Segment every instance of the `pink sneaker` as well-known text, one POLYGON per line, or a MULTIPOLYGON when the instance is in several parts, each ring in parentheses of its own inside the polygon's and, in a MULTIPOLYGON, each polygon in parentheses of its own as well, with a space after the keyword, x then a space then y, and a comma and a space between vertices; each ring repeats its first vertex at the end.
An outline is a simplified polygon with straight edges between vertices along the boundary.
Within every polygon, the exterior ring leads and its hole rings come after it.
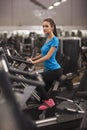
POLYGON ((46 100, 42 101, 45 102, 37 109, 40 110, 44 110, 48 108, 53 108, 51 107, 55 106, 55 101, 54 103, 53 99, 48 99, 50 100, 46 100))

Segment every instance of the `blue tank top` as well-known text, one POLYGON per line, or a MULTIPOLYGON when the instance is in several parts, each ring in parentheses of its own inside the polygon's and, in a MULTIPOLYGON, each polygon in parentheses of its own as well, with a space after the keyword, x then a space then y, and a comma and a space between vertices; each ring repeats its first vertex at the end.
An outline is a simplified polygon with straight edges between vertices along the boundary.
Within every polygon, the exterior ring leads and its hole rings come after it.
POLYGON ((50 58, 51 59, 49 59, 45 61, 44 62, 44 67, 45 71, 51 70, 55 70, 61 68, 60 64, 59 64, 56 59, 56 55, 58 48, 59 44, 59 40, 55 35, 52 39, 45 43, 44 44, 41 49, 41 53, 43 57, 44 56, 47 54, 51 47, 55 47, 56 49, 50 58))

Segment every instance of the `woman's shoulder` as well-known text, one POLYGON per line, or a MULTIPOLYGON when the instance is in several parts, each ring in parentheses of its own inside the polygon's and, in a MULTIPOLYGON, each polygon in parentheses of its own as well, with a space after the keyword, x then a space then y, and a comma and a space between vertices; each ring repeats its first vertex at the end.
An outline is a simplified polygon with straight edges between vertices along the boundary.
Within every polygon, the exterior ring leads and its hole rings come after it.
POLYGON ((60 39, 56 36, 54 36, 53 39, 54 40, 58 42, 59 40, 60 39))

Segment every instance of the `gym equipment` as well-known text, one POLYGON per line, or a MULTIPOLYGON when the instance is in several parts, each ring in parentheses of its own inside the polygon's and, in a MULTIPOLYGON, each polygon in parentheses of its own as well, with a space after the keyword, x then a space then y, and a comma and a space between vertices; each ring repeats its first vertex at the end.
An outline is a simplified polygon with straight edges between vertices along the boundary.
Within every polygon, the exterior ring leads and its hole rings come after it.
POLYGON ((36 55, 36 34, 32 32, 31 32, 29 36, 30 37, 28 37, 24 39, 24 43, 22 45, 21 43, 20 50, 20 54, 23 56, 31 57, 35 57, 36 55))
POLYGON ((77 97, 81 98, 86 100, 85 103, 86 108, 85 112, 85 116, 84 114, 80 127, 80 130, 86 130, 87 129, 87 91, 78 91, 76 94, 77 97))
MULTIPOLYGON (((52 98, 53 97, 55 101, 55 95, 57 95, 62 92, 65 88, 69 90, 73 89, 72 85, 72 81, 71 83, 69 78, 68 80, 66 75, 62 75, 58 80, 53 82, 52 86, 49 92, 49 96, 50 94, 52 98)), ((21 77, 23 80, 25 76, 25 79, 27 75, 27 78, 34 78, 35 79, 37 75, 38 74, 34 74, 38 72, 36 71, 35 70, 33 76, 32 73, 29 73, 25 71, 20 70, 22 69, 19 70, 19 68, 17 69, 16 67, 16 69, 12 66, 9 67, 8 65, 9 71, 9 72, 13 74, 17 74, 17 76, 20 75, 22 75, 18 77, 21 77)), ((33 101, 34 103, 29 102, 31 101, 27 102, 27 104, 29 107, 30 108, 32 107, 30 106, 35 107, 39 106, 38 105, 37 101, 41 102, 40 101, 40 96, 37 94, 39 94, 35 89, 34 92, 32 94, 36 102, 35 103, 33 99, 33 101), (30 105, 31 103, 32 105, 30 105)), ((22 87, 25 88, 29 87, 28 86, 22 83, 23 84, 19 84, 15 85, 18 87, 15 87, 14 91, 18 92, 16 91, 21 92, 22 91, 23 93, 23 89, 21 91, 20 87, 21 88, 20 86, 24 86, 22 87)), ((25 61, 19 59, 17 59, 20 63, 22 64, 22 61, 25 63, 25 61)), ((26 62, 28 65, 30 64, 26 62)), ((16 58, 14 58, 15 60, 16 60, 16 58)), ((26 89, 25 89, 26 91, 28 90, 26 89)), ((70 91, 67 92, 70 93, 70 91)), ((31 90, 33 91, 32 88, 31 90)), ((9 64, 8 62, 7 64, 9 64)), ((72 98, 72 95, 71 96, 72 98)))
MULTIPOLYGON (((34 119, 34 123, 36 125, 37 129, 44 129, 48 128, 53 129, 53 128, 55 129, 60 128, 65 129, 78 127, 81 120, 84 114, 84 112, 85 111, 81 110, 80 111, 75 108, 76 109, 76 110, 76 111, 72 111, 67 107, 70 107, 70 104, 66 105, 67 108, 67 111, 64 106, 65 106, 65 104, 61 103, 64 105, 59 104, 61 105, 57 106, 57 110, 54 116, 52 117, 48 117, 45 119, 36 120, 36 122, 34 119), (64 109, 63 111, 61 110, 61 112, 59 112, 59 109, 63 108, 62 109, 65 108, 64 109)), ((9 89, 8 87, 10 87, 10 88, 11 90, 11 84, 9 83, 8 82, 3 83, 3 82, 0 82, 1 83, 2 83, 1 85, 4 89, 3 91, 5 96, 8 97, 7 100, 12 100, 10 101, 13 105, 14 104, 11 108, 15 107, 13 108, 17 109, 18 109, 18 110, 17 111, 20 114, 16 115, 14 116, 13 114, 13 117, 17 116, 17 122, 20 127, 18 127, 24 130, 24 126, 22 125, 27 124, 23 122, 21 123, 22 118, 23 120, 24 118, 22 117, 21 116, 19 111, 18 111, 19 110, 18 108, 18 105, 12 101, 16 100, 13 98, 12 94, 12 91, 10 90, 9 93, 9 94, 8 96, 8 93, 7 92, 9 89), (10 95, 11 96, 12 96, 12 97, 10 97, 9 96, 10 95), (20 124, 19 125, 19 122, 20 121, 20 123, 20 124), (2 86, 4 85, 5 87, 2 86), (19 121, 18 122, 18 118, 19 120, 19 121), (6 86, 5 84, 5 83, 6 83, 6 86), (9 84, 7 85, 7 83, 9 84), (5 95, 6 93, 7 95, 5 95), (6 88, 6 91, 5 90, 6 88), (20 118, 21 117, 21 118, 20 120, 20 118)), ((7 72, 6 65, 3 64, 5 62, 1 61, 0 61, 3 65, 0 65, 0 67, 4 66, 5 71, 7 72)), ((6 72, 1 71, 2 73, 0 73, 1 74, 0 78, 3 79, 5 76, 6 78, 4 79, 8 79, 7 78, 5 74, 3 78, 3 73, 4 73, 6 72)), ((27 122, 28 124, 28 121, 30 121, 29 124, 31 121, 32 125, 33 123, 32 124, 31 120, 27 120, 27 122)), ((75 105, 75 103, 73 107, 75 107, 77 107, 75 105)), ((51 112, 49 111, 51 110, 52 112, 52 109, 51 109, 47 111, 51 112)), ((79 106, 78 109, 79 109, 80 109, 79 106)), ((71 108, 73 109, 71 110, 75 109, 73 108, 71 108)), ((29 128, 28 125, 27 127, 29 128)), ((72 101, 71 102, 72 104, 72 101)), ((32 127, 31 128, 32 130, 32 127)))
POLYGON ((83 75, 79 85, 78 91, 76 92, 75 96, 80 98, 85 99, 86 108, 85 109, 85 114, 83 118, 80 126, 80 130, 87 130, 87 70, 86 70, 83 75))
POLYGON ((84 68, 84 66, 87 67, 87 46, 82 46, 81 48, 81 52, 80 50, 82 58, 83 66, 84 68))
MULTIPOLYGON (((84 110, 81 109, 76 106, 76 102, 75 105, 74 102, 72 101, 73 103, 69 102, 70 101, 65 101, 65 98, 63 102, 63 99, 61 103, 59 100, 60 100, 57 96, 57 103, 55 107, 44 112, 44 110, 41 114, 41 112, 36 109, 38 108, 33 108, 33 109, 28 111, 29 116, 30 115, 33 113, 34 115, 34 111, 37 115, 37 119, 34 118, 36 117, 33 117, 35 121, 35 123, 38 129, 42 129, 51 128, 49 129, 53 128, 51 129, 55 128, 54 129, 60 128, 65 129, 70 129, 72 128, 72 124, 73 124, 73 128, 75 128, 79 126, 84 114, 84 110), (65 106, 66 104, 66 108, 65 106), (62 127, 61 125, 62 123, 62 127)), ((10 78, 16 81, 26 83, 25 85, 27 84, 34 85, 35 87, 39 85, 42 85, 37 83, 39 82, 35 82, 35 80, 29 80, 29 79, 24 76, 27 75, 29 74, 27 73, 23 72, 16 69, 12 70, 12 68, 10 68, 11 72, 18 74, 19 76, 10 75, 10 78), (20 79, 20 75, 23 75, 24 77, 24 80, 22 76, 20 79), (33 82, 30 82, 31 81, 33 82)), ((31 79, 33 78, 31 76, 33 75, 29 75, 31 79)), ((28 92, 30 91, 25 91, 28 92)), ((27 98, 26 96, 25 99, 27 98)), ((24 105, 24 102, 23 103, 24 105)))
POLYGON ((87 70, 85 70, 81 79, 79 86, 78 91, 87 91, 87 70))
POLYGON ((77 69, 81 67, 81 62, 80 64, 81 60, 79 60, 80 56, 80 51, 81 43, 81 39, 77 37, 60 37, 59 40, 60 40, 59 51, 58 53, 60 54, 59 57, 57 55, 58 59, 58 60, 62 66, 63 70, 63 73, 66 74, 71 72, 75 72, 77 69))
MULTIPOLYGON (((72 80, 71 82, 73 76, 73 72, 71 75, 71 73, 67 75, 62 75, 58 81, 54 81, 50 90, 52 91, 49 91, 49 94, 54 97, 55 97, 55 95, 61 94, 62 91, 66 89, 66 90, 69 89, 67 90, 72 90, 73 88, 72 80), (71 79, 70 78, 71 76, 71 79)), ((24 70, 22 66, 20 66, 23 64, 23 65, 23 67, 26 62, 26 64, 25 66, 29 65, 28 66, 32 65, 30 64, 32 63, 27 62, 26 61, 15 58, 12 58, 20 62, 20 64, 21 64, 19 67, 15 69, 13 65, 11 66, 9 66, 9 64, 6 58, 6 56, 4 56, 7 62, 7 65, 9 69, 10 73, 12 73, 16 74, 16 73, 23 76, 21 77, 23 78, 27 76, 27 78, 34 78, 36 77, 32 76, 33 75, 27 72, 21 70, 24 70), (24 64, 23 63, 21 62, 24 62, 24 64), (19 68, 20 67, 20 70, 19 68)), ((40 100, 40 95, 39 97, 36 90, 34 94, 33 92, 33 96, 35 96, 35 97, 39 102, 40 100)), ((70 95, 72 97, 73 96, 69 93, 73 93, 69 91, 67 91, 67 96, 70 95)), ((23 85, 25 89, 26 84, 25 86, 22 82, 22 87, 23 85)), ((34 74, 37 73, 37 71, 35 72, 36 71, 33 72, 34 74)), ((20 91, 16 88, 15 87, 16 91, 20 91)), ((66 98, 70 98, 70 97, 66 97, 66 98)), ((19 86, 21 86, 20 83, 19 86)), ((75 73, 74 75, 76 76, 75 73)), ((65 94, 65 91, 64 92, 65 94)))
POLYGON ((85 103, 86 101, 85 105, 86 104, 85 116, 84 114, 80 127, 81 130, 87 130, 87 91, 79 92, 81 91, 77 92, 76 96, 79 96, 77 97, 82 98, 86 100, 85 103))
MULTIPOLYGON (((14 82, 12 79, 13 88, 12 88, 15 93, 16 94, 18 98, 21 98, 21 100, 22 100, 20 104, 23 110, 25 108, 26 104, 27 101, 30 96, 32 95, 33 99, 34 97, 33 102, 35 99, 35 102, 33 103, 28 102, 30 103, 29 106, 34 107, 35 107, 39 104, 37 102, 41 101, 40 100, 40 98, 35 90, 36 86, 40 85, 39 86, 43 85, 43 81, 41 79, 40 75, 36 73, 29 73, 31 72, 21 70, 13 67, 14 66, 9 65, 8 60, 4 52, 3 51, 2 47, 0 51, 2 55, 2 56, 4 59, 8 67, 8 69, 11 75, 12 74, 16 76, 17 77, 12 76, 14 77, 14 82), (23 83, 24 79, 25 80, 27 81, 25 82, 27 83, 23 83), (15 79, 17 82, 17 83, 15 83, 15 79), (26 76, 28 79, 26 80, 26 76), (27 95, 26 97, 26 93, 28 93, 27 95), (18 84, 18 82, 19 82, 21 83, 18 84), (38 83, 41 82, 41 84, 38 83)), ((26 63, 29 67, 29 65, 31 66, 32 64, 25 61, 23 62, 26 63)), ((20 63, 24 60, 17 59, 17 61, 21 62, 20 63)), ((21 101, 18 99, 19 103, 21 101)))
MULTIPOLYGON (((80 124, 84 114, 84 110, 82 110, 82 108, 77 104, 76 106, 76 102, 75 104, 72 100, 62 99, 62 102, 58 102, 58 96, 57 99, 57 103, 55 107, 51 109, 49 109, 46 111, 41 112, 36 109, 37 110, 33 109, 32 108, 32 112, 38 114, 38 118, 36 120, 34 116, 33 118, 34 122, 37 128, 37 129, 41 130, 39 129, 44 129, 48 128, 53 129, 53 128, 55 129, 59 128, 62 129, 66 130, 64 129, 69 129, 74 128, 72 129, 79 127, 80 124)), ((9 75, 11 79, 19 81, 23 82, 22 81, 28 84, 28 83, 36 86, 40 85, 42 84, 39 84, 43 82, 38 82, 40 83, 33 81, 35 80, 27 80, 26 78, 24 79, 19 78, 21 77, 17 77, 13 75, 9 75)), ((7 65, 2 63, 6 63, 2 61, 5 61, 1 59, 0 61, 3 65, 1 66, 4 66, 5 72, 7 72, 6 66, 7 65)), ((28 111, 27 117, 28 115, 28 113, 31 117, 34 115, 31 116, 32 113, 28 111)), ((43 83, 42 85, 44 85, 43 83)), ((10 88, 12 88, 11 86, 10 88)), ((25 115, 26 117, 26 114, 25 115)))
POLYGON ((87 91, 78 91, 76 94, 77 97, 86 99, 87 101, 87 91))
POLYGON ((10 66, 15 67, 13 68, 17 68, 21 70, 25 70, 26 72, 26 70, 30 72, 34 70, 35 68, 35 66, 31 63, 25 61, 25 59, 19 56, 12 56, 9 49, 7 48, 5 51, 1 46, 0 49, 0 55, 3 55, 6 60, 10 66))
MULTIPOLYGON (((25 130, 34 129, 35 127, 33 120, 28 116, 28 118, 25 117, 25 116, 20 109, 18 104, 13 93, 9 77, 7 73, 7 67, 4 61, 5 60, 0 60, 0 88, 2 93, 2 97, 0 99, 0 130, 8 130, 6 129, 13 130, 25 130)), ((1 92, 0 94, 1 96, 1 92)))

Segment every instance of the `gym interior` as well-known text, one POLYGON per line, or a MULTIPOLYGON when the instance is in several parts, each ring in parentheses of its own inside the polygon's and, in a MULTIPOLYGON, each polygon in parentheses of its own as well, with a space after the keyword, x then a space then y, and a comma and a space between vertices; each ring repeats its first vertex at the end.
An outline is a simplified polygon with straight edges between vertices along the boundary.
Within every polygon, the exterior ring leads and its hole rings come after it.
POLYGON ((87 130, 87 0, 0 0, 0 130, 43 130, 45 129, 56 130, 60 129, 65 130, 87 130), (43 32, 42 23, 45 18, 51 18, 55 21, 56 25, 57 32, 57 36, 59 40, 59 49, 57 53, 56 58, 62 67, 63 73, 59 79, 52 82, 49 92, 47 93, 55 100, 56 104, 55 107, 46 110, 40 111, 37 109, 41 102, 41 96, 37 88, 45 86, 44 82, 40 74, 44 69, 43 63, 35 64, 26 61, 26 57, 35 57, 40 54, 41 48, 46 41, 46 37, 43 32))

